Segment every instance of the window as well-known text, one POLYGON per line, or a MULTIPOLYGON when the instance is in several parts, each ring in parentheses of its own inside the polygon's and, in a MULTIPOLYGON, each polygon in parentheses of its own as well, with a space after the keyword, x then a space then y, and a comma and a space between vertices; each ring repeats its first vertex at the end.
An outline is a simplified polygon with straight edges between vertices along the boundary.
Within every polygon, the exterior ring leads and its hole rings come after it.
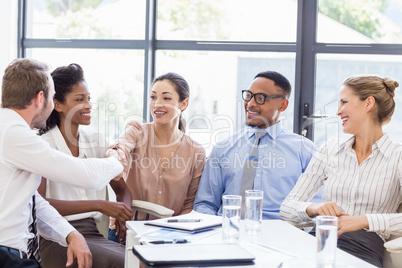
POLYGON ((93 128, 102 133, 111 143, 118 136, 128 122, 133 120, 142 121, 143 113, 143 72, 144 56, 142 51, 130 50, 117 50, 95 49, 91 50, 79 49, 36 48, 27 50, 27 56, 46 62, 52 71, 59 66, 63 66, 73 63, 77 63, 83 68, 88 87, 93 101, 93 108, 91 124, 90 128, 93 128), (93 63, 96 58, 96 64, 93 63))
POLYGON ((145 1, 132 1, 128 0, 112 1, 102 0, 90 1, 86 0, 82 1, 67 1, 59 0, 55 1, 37 0, 26 1, 27 7, 27 22, 26 37, 31 38, 72 39, 143 39, 145 32, 145 1))
MULTIPOLYGON (((275 70, 286 76, 293 85, 295 58, 293 53, 276 53, 224 52, 173 51, 159 50, 156 54, 157 62, 156 74, 161 74, 170 71, 174 71, 183 75, 190 85, 190 102, 185 114, 188 124, 188 134, 200 143, 208 150, 219 140, 229 136, 244 126, 245 119, 244 110, 244 102, 241 97, 241 90, 247 89, 256 74, 263 70, 275 70)), ((285 128, 293 129, 293 104, 280 116, 285 128)), ((293 93, 290 99, 290 103, 295 102, 293 93)))
MULTIPOLYGON (((328 116, 323 118, 314 119, 314 140, 318 145, 332 136, 349 137, 342 133, 342 127, 336 113, 338 106, 338 93, 344 79, 350 76, 360 74, 370 74, 391 77, 402 83, 401 67, 402 57, 402 22, 401 18, 402 12, 402 1, 398 0, 382 1, 373 0, 367 1, 342 1, 318 0, 317 41, 316 47, 318 52, 315 58, 316 67, 314 100, 315 106, 314 114, 328 116)), ((402 128, 400 123, 402 116, 397 112, 400 108, 402 99, 398 90, 395 97, 396 105, 396 110, 391 121, 384 129, 394 141, 401 141, 402 128)))
MULTIPOLYGON (((402 0, 366 0, 346 1, 314 0, 310 1, 294 0, 135 0, 88 0, 76 1, 54 0, 19 0, 21 9, 20 26, 21 48, 19 52, 22 57, 32 57, 46 62, 53 68, 75 62, 83 66, 96 108, 97 117, 93 124, 113 142, 129 120, 149 121, 148 97, 150 84, 155 76, 171 71, 181 74, 191 84, 190 105, 185 114, 187 121, 187 133, 209 151, 216 142, 244 126, 244 109, 240 94, 247 87, 258 72, 271 69, 282 73, 290 80, 293 89, 289 106, 281 119, 287 129, 308 136, 319 145, 326 139, 333 136, 343 136, 339 118, 335 114, 339 88, 346 77, 359 73, 371 73, 390 76, 402 83, 400 66, 402 58, 402 0)), ((398 111, 386 129, 396 141, 401 141, 402 130, 398 123, 402 118, 398 111)), ((397 111, 401 105, 401 98, 397 92, 397 111)))
POLYGON ((376 43, 402 44, 402 22, 400 18, 402 10, 402 1, 396 0, 385 1, 383 0, 356 0, 352 1, 344 0, 319 0, 319 9, 317 33, 317 38, 318 42, 335 43, 365 43, 369 44, 376 43))
POLYGON ((158 18, 157 39, 166 40, 187 40, 242 41, 250 42, 254 41, 267 42, 296 42, 297 8, 297 2, 294 0, 283 0, 279 1, 271 0, 251 0, 247 1, 241 0, 164 0, 158 2, 158 18))

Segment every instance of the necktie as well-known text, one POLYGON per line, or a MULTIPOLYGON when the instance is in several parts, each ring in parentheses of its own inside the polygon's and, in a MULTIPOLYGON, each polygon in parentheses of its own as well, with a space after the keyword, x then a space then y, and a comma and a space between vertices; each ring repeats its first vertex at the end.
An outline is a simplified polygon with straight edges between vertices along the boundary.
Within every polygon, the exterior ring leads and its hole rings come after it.
POLYGON ((241 184, 240 194, 242 197, 242 203, 243 203, 241 211, 241 218, 244 219, 245 213, 245 191, 253 189, 255 173, 258 162, 258 145, 260 141, 261 137, 265 136, 267 133, 264 129, 260 129, 256 131, 255 136, 255 142, 243 169, 242 183, 241 184))
POLYGON ((34 237, 28 240, 28 244, 27 247, 28 251, 27 255, 29 259, 35 258, 38 262, 40 262, 39 245, 39 237, 37 232, 36 219, 36 208, 35 195, 33 195, 32 198, 32 223, 28 226, 28 231, 34 234, 34 237))

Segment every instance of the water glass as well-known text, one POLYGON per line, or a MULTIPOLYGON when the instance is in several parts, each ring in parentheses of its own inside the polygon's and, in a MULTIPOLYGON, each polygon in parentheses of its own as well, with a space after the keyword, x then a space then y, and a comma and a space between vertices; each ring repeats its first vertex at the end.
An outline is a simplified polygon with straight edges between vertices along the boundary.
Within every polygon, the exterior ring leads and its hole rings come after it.
POLYGON ((242 197, 238 195, 222 195, 222 204, 223 208, 222 215, 223 220, 222 225, 222 236, 224 242, 236 242, 239 240, 240 230, 240 215, 241 203, 242 197))
POLYGON ((245 229, 247 233, 253 235, 257 234, 261 232, 262 215, 263 197, 263 190, 246 190, 245 193, 245 229))
POLYGON ((338 218, 334 216, 316 216, 316 227, 317 249, 316 261, 317 267, 322 268, 331 268, 335 267, 336 254, 337 244, 338 220, 338 218))

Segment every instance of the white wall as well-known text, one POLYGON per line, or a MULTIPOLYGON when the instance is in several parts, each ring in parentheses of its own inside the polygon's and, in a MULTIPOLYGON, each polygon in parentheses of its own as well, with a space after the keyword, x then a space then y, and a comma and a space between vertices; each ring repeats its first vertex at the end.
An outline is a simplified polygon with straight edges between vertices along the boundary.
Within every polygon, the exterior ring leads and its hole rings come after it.
MULTIPOLYGON (((18 14, 18 1, 14 0, 1 0, 0 3, 0 77, 2 78, 5 69, 12 60, 17 57, 17 30, 18 26, 17 22, 18 14)), ((0 78, 0 86, 2 82, 0 78)))

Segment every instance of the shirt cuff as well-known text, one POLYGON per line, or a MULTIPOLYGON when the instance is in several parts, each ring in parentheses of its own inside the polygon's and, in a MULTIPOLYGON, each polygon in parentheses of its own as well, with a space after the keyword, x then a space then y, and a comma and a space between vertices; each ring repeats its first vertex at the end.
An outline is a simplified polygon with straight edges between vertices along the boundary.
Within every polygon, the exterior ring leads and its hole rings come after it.
POLYGON ((369 225, 369 231, 378 232, 384 232, 389 229, 389 221, 381 214, 365 214, 366 218, 367 217, 369 225))
POLYGON ((62 246, 66 247, 68 246, 67 241, 67 237, 70 233, 71 232, 76 230, 73 226, 60 216, 60 220, 56 225, 50 226, 44 226, 40 229, 38 230, 40 235, 44 237, 45 239, 53 241, 58 243, 62 246))
POLYGON ((200 213, 212 215, 217 215, 216 211, 215 211, 208 206, 203 204, 197 204, 199 205, 195 205, 193 209, 197 212, 200 213))
POLYGON ((302 221, 310 221, 314 218, 312 218, 307 214, 307 210, 308 206, 309 206, 314 203, 308 202, 304 202, 299 205, 297 210, 298 216, 301 220, 302 221))
POLYGON ((67 241, 67 237, 72 231, 76 231, 76 229, 72 226, 70 224, 70 227, 65 229, 64 231, 65 235, 64 233, 64 239, 60 241, 59 240, 59 244, 63 246, 68 247, 67 241))

